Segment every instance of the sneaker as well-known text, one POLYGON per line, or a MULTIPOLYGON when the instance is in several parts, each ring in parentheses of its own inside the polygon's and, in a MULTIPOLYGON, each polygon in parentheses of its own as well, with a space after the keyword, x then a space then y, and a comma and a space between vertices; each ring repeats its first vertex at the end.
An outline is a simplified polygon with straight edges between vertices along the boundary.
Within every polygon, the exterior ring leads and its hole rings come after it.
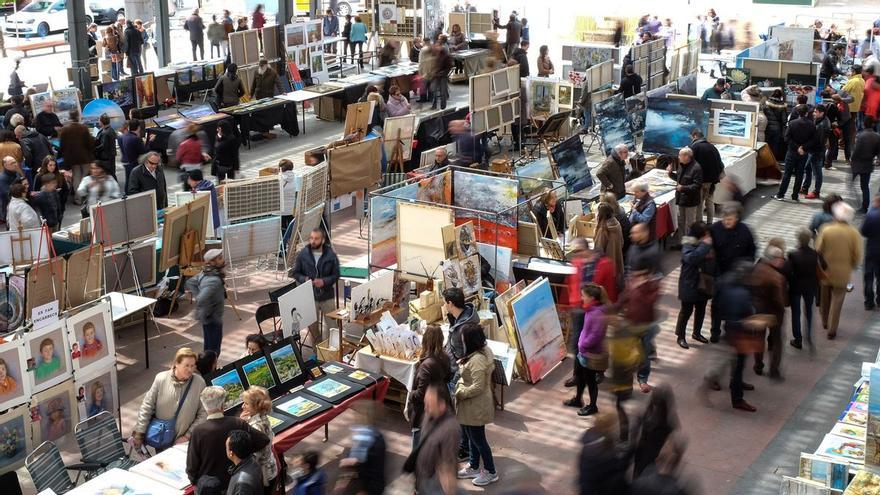
POLYGON ((474 469, 469 466, 460 469, 457 474, 458 479, 475 479, 483 473, 478 469, 474 469))
POLYGON ((777 201, 784 202, 785 200, 784 198, 778 195, 772 195, 771 198, 772 199, 777 201))
POLYGON ((594 405, 588 405, 578 410, 577 415, 583 417, 593 415, 598 413, 598 408, 594 405))
POLYGON ((482 471, 472 482, 476 486, 486 486, 492 483, 499 481, 499 477, 497 473, 490 473, 486 471, 482 471))
POLYGON ((820 194, 817 192, 813 191, 806 195, 806 199, 818 199, 820 198, 820 194))

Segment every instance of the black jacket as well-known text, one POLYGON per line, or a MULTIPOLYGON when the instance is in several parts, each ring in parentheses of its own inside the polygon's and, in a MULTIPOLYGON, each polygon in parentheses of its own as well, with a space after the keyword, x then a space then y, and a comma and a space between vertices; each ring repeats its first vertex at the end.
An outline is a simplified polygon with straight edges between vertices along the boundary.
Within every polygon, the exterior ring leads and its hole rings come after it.
POLYGON ((857 135, 851 156, 851 174, 867 173, 871 173, 874 167, 873 163, 874 159, 880 156, 880 134, 872 130, 866 129, 857 135))
POLYGON ((837 67, 838 60, 836 55, 831 51, 829 51, 822 60, 822 64, 820 70, 820 77, 828 79, 836 75, 840 74, 840 70, 837 67))
POLYGON ((59 132, 55 129, 62 127, 59 117, 55 113, 41 112, 36 117, 34 126, 37 131, 47 137, 57 137, 59 132))
POLYGON ((140 54, 143 44, 143 36, 141 32, 136 29, 132 21, 128 21, 127 26, 124 32, 124 40, 125 52, 128 54, 140 54))
POLYGON ((868 211, 863 220, 860 231, 865 240, 865 249, 864 253, 865 260, 874 261, 880 259, 880 209, 872 209, 868 211))
POLYGON ((32 202, 40 214, 46 221, 47 225, 51 228, 61 227, 63 211, 58 192, 54 190, 51 191, 40 191, 33 197, 32 202))
POLYGON ((448 358, 444 359, 440 359, 430 356, 419 361, 415 378, 414 377, 412 390, 409 394, 407 400, 407 409, 409 412, 411 427, 418 428, 422 424, 424 415, 424 398, 428 387, 433 384, 445 386, 450 381, 452 374, 448 358))
POLYGON ((816 139, 816 125, 808 118, 799 118, 790 122, 785 132, 785 140, 789 151, 797 151, 798 147, 802 147, 809 152, 816 139))
POLYGON ((334 251, 325 243, 319 258, 316 262, 308 244, 299 253, 290 274, 299 284, 304 283, 308 280, 323 279, 324 287, 313 286, 315 301, 325 301, 334 297, 334 286, 341 275, 339 261, 334 251))
MULTIPOLYGON (((532 209, 537 221, 539 232, 542 237, 549 238, 553 237, 550 233, 548 218, 548 210, 542 201, 538 201, 532 209)), ((564 214, 561 204, 557 204, 557 207, 551 215, 555 229, 558 234, 564 233, 566 229, 564 214)))
POLYGON ((650 240, 643 244, 632 243, 627 252, 627 269, 629 272, 633 271, 648 270, 654 273, 659 273, 661 269, 660 262, 660 251, 656 241, 650 240))
POLYGON ((815 153, 824 151, 826 143, 831 133, 831 125, 830 121, 827 117, 823 117, 822 120, 814 121, 816 132, 816 138, 810 149, 811 152, 815 153))
POLYGON ((782 134, 786 126, 787 118, 786 107, 785 102, 772 98, 767 101, 764 109, 764 113, 767 118, 767 126, 765 130, 766 133, 775 133, 782 134))
POLYGON ((22 138, 20 142, 22 149, 24 163, 33 170, 37 170, 42 163, 43 159, 51 153, 51 144, 45 136, 34 130, 30 130, 22 138))
POLYGON ((732 229, 726 229, 720 219, 710 227, 710 231, 716 255, 716 263, 719 274, 723 274, 730 270, 736 261, 741 260, 753 261, 755 257, 756 247, 752 233, 748 226, 739 221, 732 229))
POLYGON ((704 138, 700 138, 692 142, 691 147, 694 154, 694 158, 701 168, 703 176, 703 183, 716 184, 720 181, 720 177, 724 170, 724 165, 720 154, 716 147, 704 138))
POLYGON ((788 278, 789 291, 793 293, 803 293, 810 290, 814 291, 818 288, 817 265, 821 264, 824 268, 826 264, 822 256, 813 249, 809 247, 803 247, 789 252, 786 271, 788 278))
POLYGON ((520 78, 529 77, 530 73, 529 64, 528 60, 527 53, 523 48, 517 48, 513 53, 513 58, 519 65, 520 78))
POLYGON ((627 481, 627 473, 629 469, 629 456, 620 454, 617 448, 609 448, 606 441, 592 429, 585 432, 581 440, 582 446, 579 459, 578 495, 615 495, 629 493, 627 481))
POLYGON ((216 168, 222 167, 234 170, 239 170, 240 166, 239 153, 239 149, 240 145, 238 136, 230 134, 222 136, 215 144, 215 151, 214 162, 212 165, 212 174, 217 176, 216 168))
MULTIPOLYGON (((268 437, 248 424, 245 420, 235 416, 226 416, 216 419, 208 419, 193 428, 187 455, 186 470, 189 480, 194 484, 203 476, 213 476, 219 479, 224 488, 230 481, 230 474, 229 470, 232 464, 226 456, 225 443, 230 432, 234 430, 241 430, 249 433, 251 438, 254 451, 258 451, 268 445, 269 441, 268 437)), ((262 476, 257 466, 258 480, 261 480, 262 476)))
POLYGON ((641 92, 643 81, 641 77, 637 74, 634 73, 629 75, 625 75, 621 80, 618 92, 623 94, 624 98, 628 98, 641 92))
POLYGON ((261 468, 252 455, 247 458, 243 460, 240 464, 229 468, 230 480, 226 495, 259 495, 264 493, 261 468))
POLYGON ((707 301, 712 295, 699 290, 700 274, 704 273, 714 275, 715 267, 714 256, 710 256, 713 247, 693 237, 687 236, 682 239, 682 262, 678 284, 678 299, 686 303, 694 303, 707 301))
MULTIPOLYGON (((101 129, 97 134, 95 140, 95 159, 101 161, 115 161, 116 155, 116 149, 117 133, 112 127, 108 126, 101 129)), ((115 162, 113 165, 115 170, 115 162)))
POLYGON ((25 125, 29 125, 31 118, 31 114, 29 110, 23 105, 14 105, 5 113, 4 120, 4 126, 6 130, 14 130, 11 125, 11 118, 16 114, 20 114, 25 120, 25 125))
POLYGON ((675 197, 676 205, 684 207, 691 207, 698 206, 701 201, 701 190, 703 182, 703 174, 700 164, 694 159, 688 164, 679 164, 678 168, 669 173, 670 177, 676 180, 678 185, 683 187, 681 191, 676 191, 675 197))
POLYGON ((10 187, 17 181, 21 179, 21 177, 17 172, 13 172, 3 169, 0 173, 0 223, 5 223, 7 214, 7 209, 10 202, 10 187))
POLYGON ((132 170, 126 185, 126 194, 130 195, 152 190, 154 190, 156 195, 156 205, 158 211, 167 207, 167 189, 163 170, 161 167, 157 169, 155 178, 147 169, 145 165, 141 164, 136 167, 132 170))

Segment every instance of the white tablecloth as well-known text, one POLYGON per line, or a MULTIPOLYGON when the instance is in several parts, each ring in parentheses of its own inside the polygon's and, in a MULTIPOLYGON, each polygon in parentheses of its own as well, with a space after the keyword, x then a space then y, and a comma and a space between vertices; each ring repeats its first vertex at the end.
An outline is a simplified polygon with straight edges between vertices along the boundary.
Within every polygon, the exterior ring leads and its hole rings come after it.
POLYGON ((403 384, 409 392, 412 389, 416 371, 417 361, 408 361, 386 356, 378 356, 373 354, 368 347, 363 347, 356 353, 353 365, 357 368, 391 377, 403 384))
MULTIPOLYGON (((757 152, 751 151, 741 157, 734 157, 722 156, 725 166, 725 175, 735 180, 740 189, 743 196, 756 188, 756 170, 757 166, 756 162, 757 152)), ((726 193, 719 187, 717 187, 713 198, 716 203, 722 203, 725 199, 726 193)))

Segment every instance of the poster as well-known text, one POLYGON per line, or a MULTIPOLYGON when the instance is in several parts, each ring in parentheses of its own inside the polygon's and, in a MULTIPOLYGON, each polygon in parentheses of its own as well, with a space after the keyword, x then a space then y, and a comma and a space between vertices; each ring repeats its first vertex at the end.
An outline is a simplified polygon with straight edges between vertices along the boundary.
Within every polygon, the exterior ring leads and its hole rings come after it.
POLYGON ((565 348, 559 319, 549 282, 545 277, 535 281, 513 299, 511 305, 519 343, 525 358, 530 383, 538 382, 558 365, 565 356, 565 348))

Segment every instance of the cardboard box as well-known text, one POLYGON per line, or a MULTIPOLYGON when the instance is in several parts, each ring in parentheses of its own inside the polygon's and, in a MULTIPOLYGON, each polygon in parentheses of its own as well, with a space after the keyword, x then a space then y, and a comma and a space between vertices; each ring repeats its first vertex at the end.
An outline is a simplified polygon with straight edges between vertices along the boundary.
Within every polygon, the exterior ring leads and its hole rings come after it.
POLYGON ((596 230, 596 221, 594 215, 592 214, 580 215, 573 218, 569 224, 569 232, 572 237, 580 237, 593 238, 596 230))

